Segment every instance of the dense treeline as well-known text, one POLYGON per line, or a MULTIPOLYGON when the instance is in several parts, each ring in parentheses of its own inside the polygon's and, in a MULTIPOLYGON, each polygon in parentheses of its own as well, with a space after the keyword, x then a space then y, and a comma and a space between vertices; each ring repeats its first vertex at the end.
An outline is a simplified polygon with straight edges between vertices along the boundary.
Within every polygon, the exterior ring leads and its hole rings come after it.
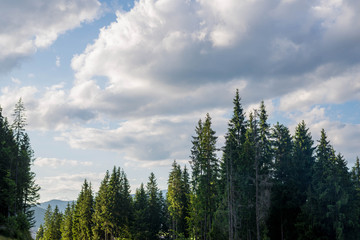
POLYGON ((29 138, 25 130, 26 123, 25 110, 23 103, 20 99, 15 106, 13 115, 14 121, 10 126, 7 118, 3 117, 1 106, 0 109, 0 233, 7 236, 14 237, 18 239, 31 239, 29 230, 34 225, 33 216, 33 212, 30 208, 35 205, 39 197, 38 192, 39 188, 34 179, 35 175, 31 170, 31 166, 34 160, 29 138))
POLYGON ((234 239, 282 239, 360 239, 360 165, 358 157, 354 166, 350 172, 344 157, 335 151, 327 138, 325 130, 322 130, 320 140, 315 143, 304 121, 297 125, 294 136, 291 136, 289 129, 280 123, 270 127, 264 102, 261 102, 259 109, 252 111, 247 119, 243 110, 238 90, 235 97, 232 117, 229 121, 223 149, 217 149, 217 139, 209 114, 197 124, 193 138, 190 159, 191 177, 186 167, 182 168, 175 160, 169 174, 167 194, 165 200, 157 186, 155 175, 151 173, 146 188, 142 183, 132 198, 130 194, 130 187, 125 174, 120 168, 114 168, 111 174, 107 172, 95 197, 90 184, 85 181, 76 203, 68 206, 64 214, 49 207, 45 217, 45 225, 39 229, 37 239, 182 239, 211 240, 234 239), (222 151, 222 159, 218 158, 218 151, 222 151))

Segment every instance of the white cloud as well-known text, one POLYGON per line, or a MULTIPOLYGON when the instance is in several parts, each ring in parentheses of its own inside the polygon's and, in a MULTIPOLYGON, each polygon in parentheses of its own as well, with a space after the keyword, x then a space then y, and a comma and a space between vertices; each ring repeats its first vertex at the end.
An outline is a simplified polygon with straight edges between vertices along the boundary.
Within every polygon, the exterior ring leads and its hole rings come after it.
POLYGON ((49 158, 43 157, 37 157, 34 163, 35 166, 42 167, 47 167, 56 168, 62 166, 72 167, 77 166, 90 166, 94 163, 87 161, 70 160, 66 159, 49 158))
MULTIPOLYGON (((228 0, 224 1, 139 0, 129 12, 117 11, 116 21, 101 29, 98 38, 81 53, 73 57, 71 65, 75 73, 75 80, 71 89, 65 89, 64 85, 50 87, 39 94, 36 89, 16 88, 30 94, 29 115, 30 127, 43 130, 54 129, 60 132, 57 139, 68 142, 71 147, 113 150, 121 152, 128 161, 168 162, 172 158, 184 159, 188 154, 191 135, 198 119, 209 112, 220 127, 219 135, 224 134, 226 127, 225 117, 231 109, 231 102, 237 87, 247 109, 259 106, 259 102, 264 99, 270 116, 274 111, 289 111, 291 119, 301 115, 309 119, 313 127, 325 124, 326 110, 313 104, 330 103, 339 103, 350 100, 359 100, 359 39, 356 11, 360 11, 360 6, 353 1, 275 1, 271 0, 243 1, 228 0), (119 126, 107 129, 101 124, 108 121, 120 122, 119 126), (280 101, 278 110, 274 103, 275 99, 280 101), (88 126, 95 122, 100 127, 88 126)), ((49 35, 21 47, 29 50, 49 44, 45 39, 53 39, 51 31, 49 35)), ((5 102, 18 91, 5 87, 2 98, 5 102)), ((90 19, 96 15, 97 3, 93 4, 94 14, 90 19)))
POLYGON ((315 104, 330 103, 342 103, 351 100, 360 100, 360 64, 350 67, 344 71, 333 64, 329 64, 318 68, 315 72, 297 77, 300 78, 314 80, 301 86, 296 90, 282 97, 280 103, 280 109, 284 111, 288 111, 292 109, 307 109, 315 104))
POLYGON ((10 71, 14 66, 18 64, 21 59, 30 55, 36 52, 38 48, 45 48, 51 45, 57 38, 61 34, 80 25, 83 21, 91 21, 99 15, 100 3, 96 0, 78 0, 69 2, 65 0, 37 2, 33 1, 2 1, 0 11, 0 21, 2 25, 0 28, 0 71, 10 71))
POLYGON ((99 191, 98 190, 100 183, 103 178, 105 173, 83 172, 76 174, 64 174, 55 176, 43 177, 36 179, 36 183, 42 187, 39 192, 42 197, 41 200, 46 201, 54 199, 65 200, 76 200, 81 189, 82 184, 83 184, 85 179, 92 184, 92 188, 93 192, 99 191))

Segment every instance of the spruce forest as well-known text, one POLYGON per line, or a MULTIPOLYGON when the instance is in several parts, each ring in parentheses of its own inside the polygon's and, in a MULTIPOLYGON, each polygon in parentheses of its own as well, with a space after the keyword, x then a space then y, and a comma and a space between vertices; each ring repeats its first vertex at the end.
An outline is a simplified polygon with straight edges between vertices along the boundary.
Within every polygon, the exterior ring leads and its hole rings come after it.
MULTIPOLYGON (((192 146, 190 150, 189 169, 174 161, 169 175, 167 193, 163 195, 157 184, 156 176, 151 173, 146 184, 142 184, 138 187, 134 196, 131 195, 129 182, 123 169, 116 167, 106 172, 97 193, 92 188, 91 183, 85 180, 76 201, 68 205, 64 213, 49 206, 45 215, 45 223, 39 227, 36 240, 73 239, 125 239, 144 240, 167 239, 221 240, 312 239, 327 240, 336 239, 360 239, 360 165, 358 157, 353 168, 348 169, 346 161, 342 155, 336 152, 323 128, 320 139, 314 141, 304 120, 298 124, 292 137, 288 127, 278 123, 270 127, 264 101, 246 117, 238 90, 234 98, 232 116, 228 123, 224 146, 218 150, 216 133, 212 126, 212 120, 209 114, 197 122, 192 140, 192 146)), ((21 239, 29 239, 27 234, 32 224, 32 213, 29 208, 39 200, 37 186, 30 168, 33 161, 33 154, 25 129, 24 107, 20 99, 15 108, 14 123, 10 125, 0 112, 0 169, 1 173, 0 186, 0 230, 3 234, 21 239)))

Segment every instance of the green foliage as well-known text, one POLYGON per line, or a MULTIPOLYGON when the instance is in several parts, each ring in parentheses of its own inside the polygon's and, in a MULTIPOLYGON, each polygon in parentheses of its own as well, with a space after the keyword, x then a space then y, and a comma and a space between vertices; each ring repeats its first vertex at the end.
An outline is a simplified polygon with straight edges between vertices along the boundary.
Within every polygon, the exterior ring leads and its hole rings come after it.
POLYGON ((15 106, 13 117, 15 121, 10 125, 5 117, 2 116, 2 110, 0 106, 0 228, 0 232, 8 236, 20 239, 31 239, 29 230, 33 225, 33 211, 29 208, 35 205, 39 198, 38 192, 40 188, 35 182, 35 175, 31 170, 31 166, 34 160, 29 138, 25 131, 26 122, 25 109, 24 105, 21 98, 15 106))
POLYGON ((66 240, 73 240, 72 227, 73 229, 73 222, 75 206, 74 201, 72 204, 68 203, 64 214, 60 229, 61 233, 61 239, 66 240))
POLYGON ((149 239, 149 235, 148 208, 148 197, 145 191, 143 184, 142 185, 141 183, 140 188, 136 189, 134 204, 134 220, 135 224, 133 226, 133 237, 135 240, 148 239, 149 239))
POLYGON ((80 193, 77 199, 74 212, 73 219, 73 228, 72 226, 73 239, 89 240, 92 239, 92 230, 93 224, 92 220, 94 200, 93 199, 93 194, 91 186, 85 179, 80 193))
MULTIPOLYGON (((137 240, 174 239, 233 239, 339 239, 360 239, 360 162, 358 157, 350 173, 343 155, 336 154, 326 135, 325 130, 321 130, 321 137, 316 148, 304 120, 297 125, 294 136, 291 136, 288 127, 278 123, 271 129, 264 102, 260 103, 260 108, 251 112, 247 121, 240 102, 239 92, 236 90, 232 118, 229 120, 221 164, 218 159, 217 139, 209 114, 197 124, 192 141, 190 161, 192 173, 191 178, 186 167, 182 168, 174 161, 169 175, 166 201, 163 197, 154 174, 150 174, 146 187, 142 183, 136 191, 134 199, 130 194, 130 186, 124 171, 115 167, 111 173, 107 172, 94 199, 91 185, 85 180, 75 205, 68 205, 63 216, 58 209, 47 208, 45 216, 45 223, 39 230, 36 239, 69 239, 73 240, 100 239, 133 239, 137 240)), ((29 170, 34 158, 28 137, 24 129, 26 124, 23 105, 21 99, 16 106, 14 115, 15 119, 12 129, 0 111, 0 231, 18 239, 30 239, 29 230, 31 224, 32 212, 28 209, 37 201, 39 188, 34 181, 34 174, 29 170)))
POLYGON ((172 239, 178 239, 181 235, 183 238, 189 236, 188 231, 187 220, 189 213, 189 205, 190 201, 189 188, 189 178, 186 167, 181 172, 181 167, 174 160, 172 167, 172 169, 169 175, 168 184, 167 199, 167 203, 170 220, 170 231, 172 239))
POLYGON ((215 212, 217 208, 219 198, 218 193, 218 187, 220 171, 219 170, 219 162, 216 155, 217 148, 216 145, 217 137, 215 136, 215 132, 212 128, 210 115, 208 113, 203 124, 201 120, 199 120, 198 125, 195 130, 196 134, 193 138, 193 146, 191 150, 191 166, 193 171, 192 180, 192 191, 189 224, 192 237, 199 238, 201 235, 203 239, 209 239, 215 212))

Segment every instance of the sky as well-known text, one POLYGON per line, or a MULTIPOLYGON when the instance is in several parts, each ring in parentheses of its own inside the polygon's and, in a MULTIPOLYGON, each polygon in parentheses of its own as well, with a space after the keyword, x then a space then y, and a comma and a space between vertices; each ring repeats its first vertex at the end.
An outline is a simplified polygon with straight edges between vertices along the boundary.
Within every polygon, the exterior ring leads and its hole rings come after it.
POLYGON ((168 175, 174 160, 189 168, 191 141, 197 121, 209 113, 218 138, 218 147, 223 146, 227 123, 231 115, 233 98, 238 88, 246 113, 258 108, 261 101, 265 102, 271 124, 278 122, 288 126, 292 134, 299 121, 305 121, 316 144, 323 127, 334 149, 344 155, 350 169, 360 151, 360 2, 356 0, 172 0, 49 0, 45 1, 17 0, 4 0, 0 4, 0 103, 4 115, 10 119, 16 102, 21 98, 26 108, 27 124, 26 129, 30 137, 35 159, 32 169, 36 174, 36 181, 41 187, 41 202, 52 199, 75 200, 86 177, 96 193, 106 171, 116 166, 123 168, 134 192, 141 182, 146 183, 151 172, 155 173, 160 189, 166 189, 168 175))

